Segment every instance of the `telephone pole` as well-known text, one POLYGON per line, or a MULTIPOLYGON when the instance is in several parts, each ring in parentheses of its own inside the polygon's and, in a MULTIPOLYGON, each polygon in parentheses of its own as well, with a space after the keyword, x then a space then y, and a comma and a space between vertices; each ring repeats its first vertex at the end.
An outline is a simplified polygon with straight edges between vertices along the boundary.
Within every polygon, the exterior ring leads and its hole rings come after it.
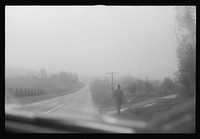
POLYGON ((112 95, 113 93, 113 75, 115 74, 119 74, 116 72, 111 72, 106 74, 111 74, 112 84, 112 95))

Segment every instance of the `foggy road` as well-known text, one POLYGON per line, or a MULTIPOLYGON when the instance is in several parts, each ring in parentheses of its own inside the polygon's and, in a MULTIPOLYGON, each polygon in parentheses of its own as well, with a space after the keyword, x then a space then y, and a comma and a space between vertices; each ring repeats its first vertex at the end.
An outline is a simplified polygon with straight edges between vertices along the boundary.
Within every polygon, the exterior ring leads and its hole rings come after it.
POLYGON ((90 120, 98 115, 99 115, 99 113, 97 109, 94 105, 93 102, 89 88, 89 85, 85 85, 87 86, 85 87, 79 91, 74 93, 62 96, 47 100, 30 104, 26 105, 24 105, 23 110, 28 111, 41 115, 41 114, 45 116, 52 115, 60 116, 63 115, 69 115, 73 114, 73 116, 90 119, 90 120))
MULTIPOLYGON (((84 88, 74 93, 61 96, 54 98, 42 101, 29 104, 23 105, 19 109, 26 111, 31 112, 37 115, 48 116, 59 117, 72 116, 75 118, 81 118, 90 120, 94 120, 101 119, 101 114, 105 115, 112 116, 112 117, 117 114, 116 109, 115 107, 108 108, 102 112, 101 113, 95 105, 93 101, 89 87, 88 83, 84 88)), ((167 99, 176 97, 176 95, 170 95, 158 99, 156 98, 138 103, 134 104, 131 108, 142 107, 147 107, 156 104, 156 102, 160 99, 167 99)), ((127 105, 123 105, 121 110, 122 112, 128 109, 129 109, 127 105)))

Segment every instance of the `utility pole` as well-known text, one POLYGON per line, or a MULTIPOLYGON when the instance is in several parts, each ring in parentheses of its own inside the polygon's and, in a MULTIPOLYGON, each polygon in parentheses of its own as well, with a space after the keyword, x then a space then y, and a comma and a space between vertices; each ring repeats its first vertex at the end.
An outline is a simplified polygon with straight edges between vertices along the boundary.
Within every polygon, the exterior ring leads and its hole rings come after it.
POLYGON ((115 74, 119 74, 116 72, 111 72, 106 74, 111 74, 112 84, 112 95, 113 93, 113 75, 115 74))

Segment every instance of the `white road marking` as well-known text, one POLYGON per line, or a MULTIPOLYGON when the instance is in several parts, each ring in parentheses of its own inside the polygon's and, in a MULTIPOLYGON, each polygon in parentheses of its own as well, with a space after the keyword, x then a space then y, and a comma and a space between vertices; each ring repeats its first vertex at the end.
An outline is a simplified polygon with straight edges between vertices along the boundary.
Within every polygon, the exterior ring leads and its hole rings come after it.
POLYGON ((44 115, 48 114, 50 112, 54 111, 54 110, 59 108, 63 106, 65 104, 61 104, 63 105, 60 105, 44 113, 44 115))

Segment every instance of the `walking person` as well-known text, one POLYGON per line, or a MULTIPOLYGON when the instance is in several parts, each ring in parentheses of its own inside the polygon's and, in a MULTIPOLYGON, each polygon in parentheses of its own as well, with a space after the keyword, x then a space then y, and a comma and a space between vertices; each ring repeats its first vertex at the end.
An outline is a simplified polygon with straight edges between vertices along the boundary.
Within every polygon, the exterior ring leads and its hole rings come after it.
POLYGON ((117 110, 118 114, 120 114, 121 107, 123 99, 123 90, 122 92, 121 87, 119 83, 117 87, 117 88, 114 92, 113 96, 115 101, 115 103, 117 110))

